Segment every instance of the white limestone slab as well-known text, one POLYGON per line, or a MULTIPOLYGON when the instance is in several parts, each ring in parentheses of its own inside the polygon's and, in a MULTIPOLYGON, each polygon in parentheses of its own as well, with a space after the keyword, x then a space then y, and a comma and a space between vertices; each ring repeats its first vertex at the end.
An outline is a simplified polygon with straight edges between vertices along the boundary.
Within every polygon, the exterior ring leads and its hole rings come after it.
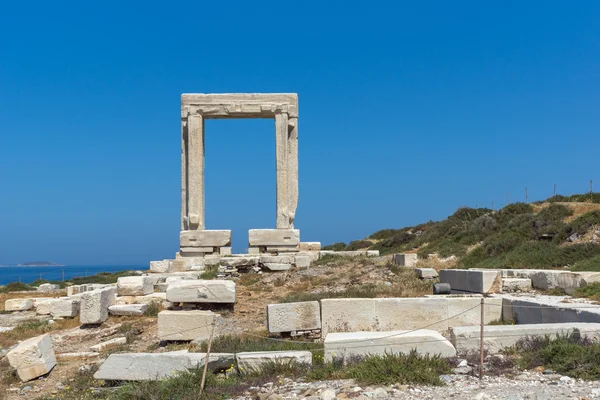
POLYGON ((307 302, 301 302, 274 304, 270 304, 266 306, 267 314, 267 326, 270 333, 292 332, 321 329, 321 320, 320 305, 318 301, 309 301, 307 302))
POLYGON ((220 315, 216 314, 211 311, 198 310, 182 311, 177 311, 165 310, 158 313, 158 336, 160 340, 177 341, 206 340, 209 338, 213 323, 220 315))
POLYGON ((172 272, 172 267, 171 260, 163 260, 161 261, 151 261, 150 264, 150 271, 154 273, 165 273, 172 272))
POLYGON ((265 352, 244 352, 236 353, 236 360, 238 369, 243 372, 259 372, 266 366, 273 364, 280 364, 287 365, 291 364, 312 365, 312 353, 309 351, 267 351, 265 352))
POLYGON ((249 246, 299 246, 300 242, 300 232, 296 229, 251 229, 249 232, 249 246))
POLYGON ((32 299, 26 298, 17 298, 15 299, 9 299, 5 301, 5 305, 4 307, 5 311, 27 311, 33 309, 34 303, 32 299))
POLYGON ((127 305, 114 305, 109 307, 109 314, 117 316, 143 316, 147 308, 147 304, 131 304, 127 305))
MULTIPOLYGON (((183 372, 189 369, 200 367, 204 365, 206 357, 205 353, 123 353, 119 354, 111 354, 94 375, 94 379, 101 380, 110 380, 137 381, 154 380, 168 378, 179 372, 183 372)), ((228 353, 211 353, 209 359, 209 368, 213 370, 230 368, 234 361, 234 354, 228 353)))
POLYGON ((81 296, 80 313, 80 322, 83 324, 98 324, 104 322, 108 317, 108 307, 115 304, 116 289, 112 287, 101 289, 99 289, 83 293, 81 296))
POLYGON ((80 308, 80 300, 72 298, 66 298, 64 299, 55 299, 50 302, 50 312, 53 317, 61 317, 72 318, 78 315, 80 308))
POLYGON ((120 296, 141 296, 150 294, 154 292, 153 287, 153 281, 151 277, 147 276, 132 276, 130 277, 122 277, 118 278, 117 283, 117 294, 120 296))
POLYGON ((99 344, 91 346, 90 349, 93 352, 100 352, 107 349, 116 347, 120 345, 123 345, 127 343, 127 338, 125 337, 118 337, 120 338, 116 338, 103 342, 99 343, 99 344))
MULTIPOLYGON (((484 348, 491 353, 497 353, 507 347, 514 346, 518 341, 527 337, 536 336, 546 336, 555 337, 579 333, 592 339, 598 339, 600 336, 600 323, 553 323, 549 324, 529 324, 507 325, 493 325, 484 327, 484 348)), ((450 339, 459 354, 464 354, 474 352, 478 352, 480 348, 480 326, 464 326, 452 328, 450 339)))
POLYGON ((439 355, 443 357, 456 357, 456 351, 453 345, 438 332, 431 330, 425 330, 409 331, 403 330, 402 331, 362 332, 328 333, 324 341, 325 351, 325 360, 330 362, 337 358, 345 362, 354 357, 363 357, 369 355, 383 355, 387 353, 401 353, 408 354, 414 349, 420 354, 439 355))
POLYGON ((231 230, 189 230, 180 232, 180 247, 222 247, 231 245, 231 230))
POLYGON ((497 293, 501 292, 502 288, 502 273, 498 270, 476 270, 454 269, 446 269, 439 271, 440 283, 449 283, 453 292, 480 293, 480 294, 497 293))
POLYGON ((228 280, 185 280, 183 281, 176 281, 168 284, 166 295, 166 300, 173 302, 200 303, 235 303, 236 287, 235 282, 228 280))
POLYGON ((22 382, 26 382, 48 373, 53 369, 56 364, 56 359, 52 345, 51 337, 46 334, 22 341, 18 346, 9 352, 6 356, 11 366, 16 369, 18 375, 22 382))

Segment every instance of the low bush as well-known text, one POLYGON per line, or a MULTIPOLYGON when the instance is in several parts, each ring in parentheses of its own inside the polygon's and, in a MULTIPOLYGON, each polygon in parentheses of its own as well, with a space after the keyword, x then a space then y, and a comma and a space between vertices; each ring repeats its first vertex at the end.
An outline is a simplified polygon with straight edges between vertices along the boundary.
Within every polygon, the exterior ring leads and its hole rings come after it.
POLYGON ((19 282, 11 282, 4 286, 0 287, 0 293, 7 293, 21 291, 28 291, 35 290, 37 289, 29 285, 19 282))
POLYGON ((576 262, 572 267, 571 270, 576 271, 596 271, 600 272, 600 255, 593 257, 576 262))
POLYGON ((416 350, 412 350, 409 354, 395 354, 373 355, 368 356, 362 361, 348 366, 346 372, 346 377, 355 380, 361 384, 370 385, 413 384, 442 385, 439 375, 451 373, 451 369, 447 361, 437 356, 421 355, 416 352, 416 350))
POLYGON ((331 245, 328 245, 323 247, 323 250, 342 251, 346 248, 346 244, 342 242, 338 242, 331 245))
POLYGON ((600 283, 596 282, 597 283, 592 283, 585 286, 576 290, 575 292, 575 296, 588 298, 595 301, 600 301, 600 283))
MULTIPOLYGON (((258 351, 277 351, 300 350, 319 350, 323 348, 323 343, 307 343, 299 341, 285 340, 273 340, 269 338, 258 335, 248 336, 250 335, 225 335, 214 338, 211 347, 211 352, 220 353, 232 353, 258 351)), ((205 352, 207 349, 207 342, 204 342, 196 349, 200 352, 205 352)))
POLYGON ((206 268, 205 272, 204 272, 200 275, 200 279, 210 280, 215 279, 217 278, 218 266, 210 266, 206 268))
POLYGON ((119 277, 132 276, 138 276, 134 271, 119 271, 114 273, 104 272, 89 276, 85 277, 78 277, 68 280, 75 285, 95 283, 100 284, 107 284, 116 283, 119 277))
POLYGON ((349 245, 344 249, 347 251, 352 251, 369 248, 373 243, 367 240, 357 240, 349 243, 349 245))
POLYGON ((512 350, 519 355, 518 362, 519 366, 530 370, 542 366, 546 368, 554 370, 558 373, 579 379, 594 380, 600 379, 600 344, 598 341, 594 341, 576 334, 568 336, 564 336, 553 339, 549 337, 530 337, 520 340, 512 350))
POLYGON ((403 232, 405 230, 401 229, 384 229, 374 233, 368 237, 369 239, 378 240, 384 240, 399 234, 403 232))

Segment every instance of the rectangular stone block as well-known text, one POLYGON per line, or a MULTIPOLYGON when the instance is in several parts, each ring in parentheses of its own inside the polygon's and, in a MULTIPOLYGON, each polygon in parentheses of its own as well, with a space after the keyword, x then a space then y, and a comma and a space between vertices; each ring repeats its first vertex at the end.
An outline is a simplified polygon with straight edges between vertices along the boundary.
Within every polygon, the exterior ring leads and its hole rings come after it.
POLYGON ((80 300, 78 299, 66 298, 68 299, 55 299, 50 302, 50 312, 53 317, 73 318, 78 315, 80 308, 80 300))
POLYGON ((501 292, 502 286, 502 275, 500 271, 496 270, 481 270, 448 269, 439 271, 440 283, 449 283, 453 292, 480 293, 480 294, 497 293, 501 292))
MULTIPOLYGON (((484 327, 484 348, 491 353, 497 353, 507 347, 514 346, 518 341, 527 337, 536 336, 546 336, 555 337, 579 333, 592 339, 597 339, 600 335, 600 323, 554 323, 550 324, 495 325, 484 327)), ((453 328, 451 334, 451 341, 459 354, 463 354, 475 352, 479 352, 480 346, 480 326, 463 326, 453 328)))
POLYGON ((259 255, 261 252, 259 247, 249 247, 247 250, 248 254, 251 255, 259 255))
POLYGON ((165 310, 158 313, 158 336, 160 340, 179 341, 189 341, 197 339, 201 341, 208 340, 212 329, 212 325, 219 316, 211 311, 196 310, 186 311, 175 311, 165 310))
MULTIPOLYGON (((178 353, 129 353, 111 354, 94 375, 94 379, 100 380, 135 381, 150 381, 159 380, 172 377, 176 372, 183 372, 187 370, 204 366, 206 355, 205 353, 178 353)), ((210 371, 230 368, 234 361, 234 354, 228 353, 211 353, 209 357, 209 367, 210 371)))
POLYGON ((249 246, 297 246, 299 249, 300 237, 299 230, 295 229, 251 229, 249 232, 249 246))
POLYGON ((292 263, 292 257, 288 255, 282 256, 265 255, 261 255, 260 258, 260 262, 263 263, 283 263, 288 264, 292 263))
POLYGON ((436 270, 432 268, 416 268, 415 270, 417 274, 417 276, 421 279, 434 279, 438 278, 438 274, 436 270))
POLYGON ((236 286, 234 282, 229 280, 186 280, 184 281, 177 281, 169 283, 166 294, 166 300, 171 302, 202 303, 224 303, 231 304, 235 303, 236 286))
POLYGON ((15 299, 9 299, 5 301, 5 311, 27 311, 33 309, 34 303, 32 299, 24 298, 17 298, 15 299))
POLYGON ((56 359, 52 345, 51 337, 46 334, 22 341, 19 345, 7 354, 7 358, 11 366, 16 369, 18 375, 22 382, 26 382, 48 373, 53 369, 56 364, 56 359))
POLYGON ((109 314, 117 316, 143 316, 147 308, 147 304, 130 304, 128 305, 114 305, 109 307, 109 314))
POLYGON ((268 246, 264 247, 267 253, 278 254, 293 253, 297 253, 300 246, 296 245, 291 245, 293 246, 268 246))
POLYGON ((400 266, 412 267, 417 264, 418 258, 418 257, 416 253, 407 253, 403 254, 396 254, 392 255, 392 262, 400 266))
POLYGON ((132 276, 128 277, 122 277, 118 278, 117 283, 117 294, 120 296, 141 296, 150 294, 154 292, 153 281, 151 277, 147 276, 132 276))
POLYGON ((41 315, 49 315, 50 313, 52 301, 55 299, 48 299, 44 301, 37 301, 35 306, 36 314, 41 315))
POLYGON ((189 231, 180 231, 180 247, 216 247, 231 246, 231 230, 189 230, 189 231))
POLYGON ((67 287, 67 296, 69 296, 69 297, 80 293, 81 292, 85 291, 86 290, 81 290, 83 285, 73 285, 67 287))
POLYGON ((306 268, 310 267, 311 261, 310 257, 306 256, 296 255, 294 258, 294 263, 297 268, 306 268))
POLYGON ((188 247, 190 246, 183 247, 183 245, 180 249, 181 254, 184 256, 192 255, 195 256, 199 255, 202 256, 205 254, 211 254, 215 252, 215 247, 188 247))
POLYGON ((367 250, 366 252, 366 256, 369 257, 379 257, 380 255, 380 254, 379 250, 367 250))
POLYGON ((222 255, 231 255, 232 253, 232 247, 228 246, 230 247, 220 247, 219 250, 219 254, 222 255))
POLYGON ((312 353, 309 351, 267 351, 263 352, 244 352, 236 353, 237 366, 240 371, 245 372, 259 372, 266 366, 274 364, 287 365, 291 364, 312 365, 312 353))
POLYGON ((444 298, 384 298, 370 299, 321 299, 322 331, 324 335, 330 332, 365 331, 383 331, 405 329, 419 329, 424 327, 440 331, 446 331, 449 326, 447 321, 448 315, 448 301, 444 298))
POLYGON ((120 338, 115 338, 98 344, 90 347, 90 350, 94 352, 98 352, 102 351, 122 345, 124 345, 128 342, 126 337, 118 337, 120 338))
POLYGON ((302 302, 275 304, 271 304, 267 305, 267 326, 270 333, 294 332, 321 329, 321 316, 320 305, 318 301, 310 301, 306 302, 302 302))
POLYGON ((171 260, 163 260, 161 261, 151 261, 150 264, 150 271, 154 273, 165 273, 172 272, 172 269, 171 260))
POLYGON ((116 298, 115 304, 119 305, 138 304, 144 304, 148 305, 152 303, 161 303, 166 300, 166 293, 156 292, 151 294, 143 296, 120 296, 116 298))
POLYGON ((176 260, 173 260, 172 263, 172 272, 182 272, 186 271, 185 265, 185 261, 180 259, 176 260))
MULTIPOLYGON (((481 320, 481 297, 460 297, 448 296, 448 319, 449 317, 448 325, 450 328, 458 326, 479 325, 481 320)), ((484 298, 484 324, 488 324, 492 322, 497 322, 502 320, 502 301, 498 298, 484 298)))
POLYGON ((299 250, 302 251, 320 251, 321 249, 321 242, 300 242, 299 246, 299 250))
POLYGON ((289 264, 277 263, 263 263, 262 265, 266 270, 274 272, 279 271, 286 271, 291 269, 292 264, 288 263, 289 264))
POLYGON ((527 292, 532 290, 532 284, 531 279, 525 278, 502 278, 502 291, 506 293, 515 292, 527 292))
POLYGON ((255 256, 243 256, 241 257, 225 257, 221 258, 220 263, 221 266, 234 268, 245 267, 252 267, 258 265, 259 257, 255 256))
POLYGON ((299 252, 294 255, 294 256, 298 256, 307 257, 310 259, 311 263, 316 261, 318 260, 320 256, 320 252, 314 251, 316 252, 299 252))
POLYGON ((579 322, 594 323, 600 323, 600 305, 587 302, 572 302, 574 303, 562 302, 567 297, 561 296, 540 296, 532 297, 505 295, 501 295, 503 302, 503 319, 514 321, 519 324, 537 324, 579 322))
POLYGON ((80 315, 80 322, 83 324, 98 324, 104 322, 108 317, 108 307, 115 304, 116 290, 115 288, 109 287, 110 288, 99 289, 83 293, 81 296, 80 315))
POLYGON ((57 284, 44 283, 44 284, 39 285, 37 289, 40 292, 48 293, 49 292, 56 292, 60 291, 60 286, 57 284))
POLYGON ((325 351, 325 361, 330 362, 336 359, 345 362, 355 357, 364 357, 368 355, 383 355, 387 353, 400 353, 409 354, 413 349, 422 355, 439 355, 443 357, 453 357, 457 355, 454 346, 437 331, 423 329, 415 331, 405 330, 399 331, 328 333, 324 341, 325 351))
POLYGON ((222 255, 206 255, 204 258, 204 263, 205 267, 209 266, 213 266, 218 265, 220 264, 221 256, 222 255))

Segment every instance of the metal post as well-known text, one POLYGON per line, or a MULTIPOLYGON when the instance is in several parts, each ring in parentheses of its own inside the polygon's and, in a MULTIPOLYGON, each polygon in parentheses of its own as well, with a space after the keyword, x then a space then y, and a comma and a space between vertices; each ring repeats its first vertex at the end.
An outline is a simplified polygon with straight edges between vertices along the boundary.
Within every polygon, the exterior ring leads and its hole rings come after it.
POLYGON ((556 199, 556 184, 554 184, 554 192, 553 197, 555 201, 556 199))
POLYGON ((528 189, 526 186, 525 190, 526 198, 526 204, 528 204, 528 189))
POLYGON ((590 180, 590 200, 593 204, 593 182, 594 181, 590 180))
POLYGON ((64 274, 64 269, 62 269, 62 281, 64 282, 65 279, 64 274))
POLYGON ((479 375, 479 379, 481 380, 483 376, 484 353, 484 299, 482 296, 481 301, 481 308, 480 331, 480 356, 479 375))

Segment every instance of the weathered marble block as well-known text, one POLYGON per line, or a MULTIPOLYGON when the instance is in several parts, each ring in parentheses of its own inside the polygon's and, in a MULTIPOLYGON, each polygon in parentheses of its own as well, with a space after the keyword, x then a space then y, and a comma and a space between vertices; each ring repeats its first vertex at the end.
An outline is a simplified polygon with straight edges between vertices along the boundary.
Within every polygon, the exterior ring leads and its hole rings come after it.
POLYGON ((300 242, 300 232, 296 229, 251 229, 249 232, 249 246, 299 246, 300 242))
POLYGON ((115 304, 116 290, 112 287, 99 289, 83 293, 81 296, 80 315, 80 322, 83 324, 98 324, 104 322, 108 317, 108 308, 115 304))
POLYGON ((48 373, 53 369, 56 364, 56 359, 52 345, 51 338, 46 334, 25 340, 7 354, 7 358, 11 366, 15 368, 20 379, 24 382, 26 382, 48 373))
POLYGON ((199 310, 181 311, 175 311, 165 310, 158 313, 158 336, 160 340, 179 341, 189 341, 197 339, 206 340, 209 338, 213 322, 220 316, 210 311, 199 310))
POLYGON ((231 243, 231 230, 189 230, 180 232, 180 247, 220 247, 229 246, 231 243))
POLYGON ((185 280, 183 281, 176 281, 168 284, 166 295, 166 300, 171 302, 200 303, 235 303, 236 287, 235 282, 228 280, 185 280))
MULTIPOLYGON (((135 381, 141 381, 162 379, 171 377, 176 373, 203 366, 206 358, 206 353, 122 353, 120 354, 111 354, 94 375, 94 379, 102 380, 135 381)), ((209 369, 213 370, 229 368, 234 361, 234 354, 228 353, 211 353, 209 359, 209 369)))
POLYGON ((144 314, 147 309, 147 304, 130 304, 128 305, 113 305, 108 308, 109 314, 117 316, 140 316, 144 315, 144 314))
POLYGON ((163 260, 161 261, 151 261, 150 264, 150 271, 154 273, 165 273, 172 272, 172 267, 171 260, 163 260))
POLYGON ((16 299, 9 299, 5 301, 5 311, 25 311, 33 309, 34 303, 32 299, 24 298, 18 298, 16 299))
POLYGON ((307 302, 302 302, 275 304, 271 304, 267 305, 267 325, 270 333, 277 333, 303 331, 321 329, 321 313, 319 301, 309 301, 307 302))
POLYGON ((117 294, 120 296, 141 296, 150 294, 154 292, 153 287, 153 281, 151 277, 147 276, 132 276, 130 277, 122 277, 118 278, 117 283, 117 294))
POLYGON ((309 351, 267 351, 263 352, 244 352, 236 353, 236 358, 238 369, 243 372, 260 372, 262 368, 263 368, 274 363, 283 365, 294 363, 305 365, 312 365, 312 353, 309 351))
POLYGON ((80 307, 80 300, 67 298, 68 299, 55 299, 50 302, 50 312, 53 317, 64 317, 71 318, 75 317, 79 313, 80 307))

